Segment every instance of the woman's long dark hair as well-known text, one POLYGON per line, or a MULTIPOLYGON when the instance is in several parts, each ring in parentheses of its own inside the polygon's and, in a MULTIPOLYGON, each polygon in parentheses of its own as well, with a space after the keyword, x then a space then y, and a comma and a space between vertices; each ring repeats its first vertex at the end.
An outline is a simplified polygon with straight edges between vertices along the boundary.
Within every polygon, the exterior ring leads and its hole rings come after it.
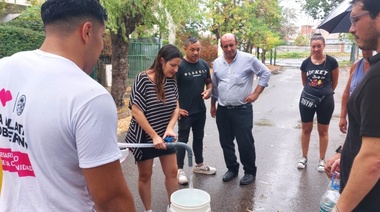
POLYGON ((158 100, 165 101, 165 96, 164 85, 165 77, 163 71, 163 64, 160 63, 160 59, 163 58, 165 62, 165 63, 172 59, 177 58, 183 58, 182 54, 179 49, 175 46, 171 44, 167 44, 160 49, 153 63, 150 68, 152 70, 155 72, 155 80, 154 78, 155 84, 155 88, 158 100))

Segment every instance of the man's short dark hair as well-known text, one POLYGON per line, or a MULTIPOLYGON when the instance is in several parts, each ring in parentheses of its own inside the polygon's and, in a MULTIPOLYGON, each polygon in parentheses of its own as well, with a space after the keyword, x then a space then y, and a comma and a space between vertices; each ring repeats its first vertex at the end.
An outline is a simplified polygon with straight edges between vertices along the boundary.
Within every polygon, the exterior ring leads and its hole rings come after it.
POLYGON ((108 20, 107 12, 100 4, 98 0, 46 0, 41 7, 41 14, 42 20, 45 26, 51 24, 58 22, 70 22, 74 20, 72 19, 90 18, 95 20, 104 25, 104 21, 108 20))
POLYGON ((362 10, 368 11, 371 18, 374 19, 377 17, 380 11, 380 5, 378 0, 352 0, 351 3, 352 4, 354 4, 358 2, 362 2, 363 4, 362 10))
POLYGON ((193 44, 199 41, 197 37, 193 36, 189 36, 185 41, 184 45, 186 46, 184 47, 188 47, 190 43, 193 44))

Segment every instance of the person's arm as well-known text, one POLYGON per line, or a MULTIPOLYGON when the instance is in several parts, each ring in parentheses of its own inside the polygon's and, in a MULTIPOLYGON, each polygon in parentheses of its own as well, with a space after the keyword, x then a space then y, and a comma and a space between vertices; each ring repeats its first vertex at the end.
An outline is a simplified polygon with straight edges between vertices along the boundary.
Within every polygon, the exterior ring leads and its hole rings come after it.
POLYGON ((353 164, 347 184, 342 193, 336 205, 337 209, 341 212, 345 212, 352 211, 359 203, 369 192, 380 179, 380 167, 379 163, 380 159, 380 138, 368 137, 362 137, 362 144, 359 152, 355 158, 353 164))
POLYGON ((244 102, 249 103, 255 102, 258 98, 259 96, 268 85, 268 84, 271 74, 270 70, 265 66, 262 62, 255 58, 253 58, 252 69, 257 76, 259 77, 258 84, 253 92, 245 98, 244 102))
POLYGON ((334 92, 336 88, 338 83, 339 73, 339 67, 335 68, 332 72, 332 88, 334 92))
MULTIPOLYGON (((135 210, 133 199, 123 175, 119 159, 121 155, 117 142, 117 111, 116 106, 112 97, 108 92, 102 89, 98 91, 103 93, 88 101, 80 109, 72 121, 72 126, 75 130, 75 146, 81 174, 83 175, 89 193, 97 211, 129 211, 134 212, 135 210)), ((83 187, 83 192, 87 189, 83 187)))
POLYGON ((217 111, 216 105, 217 99, 216 99, 212 97, 210 103, 211 101, 211 105, 210 112, 211 117, 215 118, 216 116, 216 109, 217 111))
POLYGON ((303 87, 305 87, 305 86, 307 82, 307 77, 306 72, 302 71, 301 72, 301 78, 303 87))
POLYGON ((154 145, 156 149, 166 149, 166 145, 164 143, 163 137, 162 139, 151 126, 148 121, 145 115, 141 109, 135 104, 133 104, 132 107, 132 115, 136 120, 139 125, 152 139, 154 145))
POLYGON ((340 173, 340 165, 339 167, 340 162, 341 154, 340 152, 337 152, 327 160, 324 169, 325 167, 325 172, 328 178, 331 179, 333 174, 336 173, 340 173))
POLYGON ((128 187, 124 178, 119 160, 97 167, 93 168, 84 168, 82 169, 87 185, 90 194, 95 204, 96 210, 100 212, 105 211, 126 212, 135 212, 135 207, 132 195, 128 187))
POLYGON ((261 93, 262 93, 265 88, 266 87, 260 86, 262 85, 257 85, 253 93, 250 94, 244 101, 247 103, 251 103, 256 101, 261 93))
POLYGON ((357 65, 357 63, 355 63, 351 66, 350 71, 350 75, 347 82, 345 89, 342 95, 341 111, 339 124, 339 128, 342 133, 347 133, 347 104, 350 94, 350 89, 352 77, 357 65))
POLYGON ((216 66, 214 61, 214 68, 211 79, 213 89, 212 90, 210 110, 210 113, 211 117, 215 118, 216 116, 216 110, 217 112, 216 104, 218 97, 218 82, 216 74, 216 66))
POLYGON ((201 94, 203 99, 209 99, 211 97, 213 86, 211 79, 212 78, 208 78, 207 80, 206 78, 206 90, 203 90, 205 91, 201 94))
POLYGON ((170 120, 166 129, 166 131, 163 136, 164 137, 171 136, 175 137, 176 135, 173 129, 174 129, 176 123, 179 117, 180 108, 179 107, 179 101, 177 100, 176 108, 175 109, 172 113, 170 120))

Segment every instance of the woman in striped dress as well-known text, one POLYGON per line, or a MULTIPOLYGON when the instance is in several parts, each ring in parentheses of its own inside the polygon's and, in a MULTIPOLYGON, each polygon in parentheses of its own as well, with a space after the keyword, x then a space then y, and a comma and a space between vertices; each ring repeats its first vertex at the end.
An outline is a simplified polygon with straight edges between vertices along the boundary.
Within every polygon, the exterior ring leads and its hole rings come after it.
POLYGON ((177 71, 182 59, 182 55, 179 49, 173 45, 169 44, 161 48, 151 67, 147 70, 138 74, 132 86, 129 107, 132 112, 132 119, 125 140, 128 143, 153 143, 155 148, 130 148, 133 154, 137 163, 139 173, 138 186, 140 197, 144 205, 146 211, 152 210, 151 199, 151 181, 153 161, 155 157, 159 157, 165 178, 165 184, 168 196, 169 204, 171 194, 178 189, 177 174, 176 152, 175 148, 167 148, 163 140, 168 136, 177 137, 173 129, 179 116, 178 92, 176 82, 174 76, 177 71))

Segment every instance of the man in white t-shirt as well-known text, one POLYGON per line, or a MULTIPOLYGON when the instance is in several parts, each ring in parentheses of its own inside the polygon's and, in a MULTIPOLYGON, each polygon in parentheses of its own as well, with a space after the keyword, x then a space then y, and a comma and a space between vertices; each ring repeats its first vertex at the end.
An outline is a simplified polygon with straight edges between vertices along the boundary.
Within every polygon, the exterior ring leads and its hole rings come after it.
POLYGON ((46 38, 40 49, 17 53, 0 61, 0 154, 3 170, 3 185, 0 198, 0 211, 131 211, 135 211, 133 198, 124 178, 119 161, 121 154, 117 144, 117 112, 112 97, 103 87, 88 76, 96 63, 103 46, 107 14, 97 0, 48 0, 41 6, 41 14, 45 29, 46 38))

